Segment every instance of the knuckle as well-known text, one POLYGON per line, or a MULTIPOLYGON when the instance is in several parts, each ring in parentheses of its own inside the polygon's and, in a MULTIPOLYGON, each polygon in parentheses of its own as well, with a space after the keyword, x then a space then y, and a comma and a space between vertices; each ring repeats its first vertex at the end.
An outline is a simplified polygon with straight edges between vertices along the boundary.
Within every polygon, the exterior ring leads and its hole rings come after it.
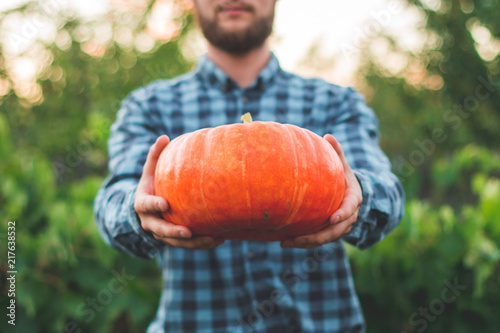
POLYGON ((157 239, 161 238, 161 234, 157 234, 159 233, 152 227, 147 218, 142 221, 141 223, 142 229, 146 230, 145 231, 150 233, 153 237, 157 239))
POLYGON ((191 249, 193 248, 192 244, 188 241, 183 241, 171 238, 168 238, 169 243, 173 246, 179 248, 187 249, 191 249))
POLYGON ((322 239, 320 243, 320 245, 324 245, 330 243, 330 237, 328 237, 323 239, 322 239))
POLYGON ((168 236, 164 234, 161 230, 156 229, 156 230, 151 231, 152 234, 159 238, 164 238, 168 237, 168 236))
POLYGON ((203 238, 199 238, 201 239, 198 239, 196 244, 197 246, 202 248, 207 247, 213 245, 213 242, 207 241, 207 240, 203 238))
POLYGON ((333 236, 328 236, 322 243, 322 245, 328 244, 334 241, 335 240, 333 236))
POLYGON ((358 197, 354 196, 353 196, 352 200, 352 204, 353 208, 355 208, 359 207, 360 203, 360 201, 358 197))
POLYGON ((303 237, 305 238, 299 238, 295 240, 295 243, 300 246, 306 245, 312 242, 313 240, 307 237, 303 237))
POLYGON ((145 212, 146 210, 146 200, 143 196, 142 198, 140 198, 138 202, 135 203, 137 203, 137 207, 136 210, 141 212, 145 212))
POLYGON ((331 243, 332 243, 338 240, 339 237, 336 235, 331 235, 333 236, 329 237, 328 241, 322 245, 328 244, 331 243))
POLYGON ((317 243, 319 241, 315 238, 307 238, 305 239, 297 242, 297 243, 299 246, 307 248, 308 247, 312 245, 317 243))
POLYGON ((169 235, 168 230, 167 230, 162 226, 158 224, 154 217, 149 217, 144 218, 143 229, 149 232, 158 238, 165 238, 169 237, 169 235))
POLYGON ((142 212, 140 203, 137 198, 136 199, 134 203, 134 208, 136 212, 141 212, 141 210, 142 212))
POLYGON ((354 204, 351 209, 352 214, 353 214, 358 211, 359 207, 358 205, 354 204))
POLYGON ((141 222, 141 225, 144 230, 149 233, 154 237, 156 238, 159 236, 152 230, 147 222, 141 222))
POLYGON ((208 246, 207 246, 203 249, 208 250, 213 249, 217 247, 219 244, 213 244, 208 246))
POLYGON ((171 229, 169 229, 159 228, 156 233, 160 236, 165 238, 169 238, 176 239, 176 235, 173 233, 171 229))

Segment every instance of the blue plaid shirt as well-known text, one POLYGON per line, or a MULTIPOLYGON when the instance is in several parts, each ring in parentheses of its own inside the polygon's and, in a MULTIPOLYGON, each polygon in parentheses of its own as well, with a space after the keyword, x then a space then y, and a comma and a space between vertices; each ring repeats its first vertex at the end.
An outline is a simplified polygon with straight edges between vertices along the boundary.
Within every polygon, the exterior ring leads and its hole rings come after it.
POLYGON ((245 241, 228 240, 213 250, 186 250, 165 245, 143 230, 133 207, 135 192, 149 148, 161 134, 167 134, 171 140, 184 133, 203 128, 238 122, 242 114, 250 112, 254 120, 288 123, 309 129, 321 136, 330 132, 341 143, 347 159, 362 187, 363 199, 358 219, 343 240, 360 248, 366 248, 383 239, 401 220, 404 210, 404 192, 398 179, 390 170, 390 162, 379 147, 378 122, 373 112, 353 89, 337 86, 318 79, 306 79, 282 70, 273 53, 269 62, 251 86, 243 90, 206 56, 201 57, 195 70, 175 79, 157 81, 135 91, 123 102, 109 139, 110 173, 98 194, 95 203, 95 218, 104 240, 116 249, 139 258, 156 258, 163 273, 163 289, 157 313, 147 332, 229 332, 234 333, 261 332, 364 332, 364 321, 343 242, 335 242, 313 249, 281 248, 279 242, 245 241))

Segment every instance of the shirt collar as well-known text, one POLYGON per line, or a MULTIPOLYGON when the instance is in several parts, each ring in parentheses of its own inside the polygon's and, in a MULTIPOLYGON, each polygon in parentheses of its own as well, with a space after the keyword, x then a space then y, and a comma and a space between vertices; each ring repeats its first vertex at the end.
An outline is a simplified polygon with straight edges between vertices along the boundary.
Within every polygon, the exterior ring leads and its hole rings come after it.
MULTIPOLYGON (((236 88, 238 85, 220 68, 210 59, 209 59, 205 53, 199 59, 195 71, 199 77, 209 85, 216 88, 224 90, 230 90, 236 88)), ((263 89, 271 83, 281 69, 279 61, 273 52, 271 52, 271 56, 266 66, 261 71, 253 84, 246 89, 256 88, 263 89)))

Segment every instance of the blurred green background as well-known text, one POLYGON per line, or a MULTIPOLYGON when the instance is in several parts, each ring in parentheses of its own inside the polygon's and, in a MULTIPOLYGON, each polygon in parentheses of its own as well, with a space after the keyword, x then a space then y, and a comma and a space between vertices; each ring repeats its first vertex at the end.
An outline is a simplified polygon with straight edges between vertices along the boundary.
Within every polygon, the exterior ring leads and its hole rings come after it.
MULTIPOLYGON (((30 2, 0 13, 0 208, 0 289, 2 294, 0 332, 143 332, 155 313, 161 288, 160 273, 154 261, 136 260, 109 248, 99 236, 92 214, 93 199, 107 172, 106 140, 120 102, 130 91, 156 79, 174 77, 193 68, 196 57, 193 20, 187 2, 171 2, 173 17, 161 34, 153 35, 148 22, 156 2, 123 1, 119 11, 114 7, 103 16, 83 18, 48 1, 43 8, 39 2, 30 2), (16 220, 17 315, 15 329, 8 324, 5 315, 8 298, 6 245, 8 220, 16 220), (40 38, 23 49, 28 40, 4 28, 14 19, 43 22, 44 17, 56 18, 55 38, 40 38), (35 80, 31 83, 22 81, 23 56, 39 59, 35 80), (130 277, 116 293, 108 284, 124 270, 130 277), (96 296, 106 301, 93 308, 85 303, 96 296), (14 58, 8 48, 22 49, 14 58)), ((413 52, 401 49, 392 37, 381 35, 366 41, 355 76, 357 89, 364 93, 380 119, 381 145, 392 161, 394 170, 403 183, 407 194, 406 217, 386 240, 365 251, 348 248, 357 288, 370 332, 500 332, 500 0, 472 0, 414 1, 397 0, 418 11, 423 18, 421 51, 413 52), (403 60, 405 65, 396 70, 388 66, 392 56, 403 60), (388 56, 381 56, 376 47, 383 44, 388 56), (462 286, 452 294, 454 284, 462 286)), ((315 63, 315 50, 311 49, 307 63, 315 63)))

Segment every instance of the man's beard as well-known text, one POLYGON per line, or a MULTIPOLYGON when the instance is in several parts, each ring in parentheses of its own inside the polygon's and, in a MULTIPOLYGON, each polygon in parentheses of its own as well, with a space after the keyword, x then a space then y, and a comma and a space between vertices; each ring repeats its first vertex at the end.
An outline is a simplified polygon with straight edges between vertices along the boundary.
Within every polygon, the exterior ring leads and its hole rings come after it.
POLYGON ((265 41, 272 31, 274 12, 269 16, 260 18, 254 22, 246 29, 242 31, 227 31, 219 27, 216 19, 210 20, 197 12, 196 16, 205 37, 212 45, 228 53, 236 55, 243 55, 263 45, 265 41))

